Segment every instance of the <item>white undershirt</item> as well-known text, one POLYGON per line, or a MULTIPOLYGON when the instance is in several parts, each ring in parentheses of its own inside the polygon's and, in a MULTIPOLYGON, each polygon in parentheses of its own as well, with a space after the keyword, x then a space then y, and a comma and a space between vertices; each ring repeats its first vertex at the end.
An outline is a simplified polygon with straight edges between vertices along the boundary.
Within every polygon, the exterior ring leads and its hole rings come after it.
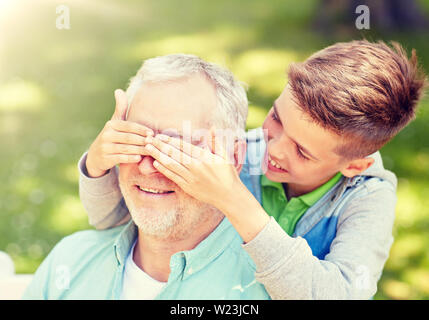
POLYGON ((125 264, 125 268, 123 278, 122 290, 120 300, 153 300, 160 292, 166 284, 166 282, 161 282, 156 280, 151 277, 145 272, 137 266, 133 260, 133 254, 136 243, 135 241, 129 253, 125 264))

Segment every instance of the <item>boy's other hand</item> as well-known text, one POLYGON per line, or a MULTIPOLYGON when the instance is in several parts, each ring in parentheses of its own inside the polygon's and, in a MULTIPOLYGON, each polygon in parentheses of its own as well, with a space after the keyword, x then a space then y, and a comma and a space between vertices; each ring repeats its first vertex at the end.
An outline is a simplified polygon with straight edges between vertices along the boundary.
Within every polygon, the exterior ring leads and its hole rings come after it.
POLYGON ((114 92, 116 103, 115 110, 111 119, 107 122, 102 130, 91 145, 89 149, 86 161, 86 168, 89 176, 93 178, 101 177, 111 168, 120 163, 138 163, 141 159, 141 155, 146 153, 144 148, 145 142, 145 137, 154 135, 153 131, 149 128, 137 123, 126 121, 126 117, 128 106, 127 96, 123 90, 118 89, 114 92))

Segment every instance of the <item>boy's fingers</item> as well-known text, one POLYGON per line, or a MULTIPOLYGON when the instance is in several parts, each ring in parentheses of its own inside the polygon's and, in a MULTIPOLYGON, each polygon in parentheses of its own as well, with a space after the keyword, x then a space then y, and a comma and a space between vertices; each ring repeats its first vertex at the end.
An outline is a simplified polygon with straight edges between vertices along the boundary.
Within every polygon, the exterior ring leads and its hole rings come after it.
MULTIPOLYGON (((178 157, 171 156, 159 150, 153 145, 147 145, 146 148, 150 156, 152 156, 157 162, 161 164, 166 168, 173 172, 180 177, 185 180, 189 179, 189 172, 187 168, 181 163, 182 159, 178 159, 178 157)), ((178 151, 177 149, 174 150, 178 151)))
POLYGON ((135 122, 119 120, 111 120, 109 125, 115 130, 121 132, 128 133, 132 133, 140 135, 144 137, 147 136, 153 136, 153 130, 145 126, 135 122))
POLYGON ((113 154, 111 155, 107 155, 106 158, 107 158, 114 164, 113 167, 115 164, 124 163, 136 163, 140 162, 141 158, 141 155, 134 154, 113 154))
POLYGON ((116 104, 114 113, 111 119, 114 120, 126 120, 126 114, 128 106, 128 100, 126 95, 124 91, 120 89, 116 89, 114 93, 116 104))
POLYGON ((111 131, 106 139, 110 142, 113 143, 117 143, 133 145, 145 145, 146 143, 146 138, 141 135, 132 133, 116 131, 111 131))
POLYGON ((110 154, 119 154, 138 155, 148 155, 148 153, 144 146, 140 146, 124 144, 120 144, 114 143, 111 147, 110 154))
POLYGON ((146 145, 145 149, 149 152, 149 154, 158 159, 158 156, 161 163, 163 159, 167 159, 166 157, 171 160, 186 166, 192 163, 192 159, 189 155, 166 143, 160 141, 155 139, 151 143, 146 145))
POLYGON ((167 135, 161 134, 157 134, 153 140, 154 145, 158 147, 169 146, 167 145, 172 146, 181 151, 186 155, 191 157, 194 158, 199 158, 199 157, 204 150, 205 149, 203 149, 188 142, 182 139, 178 138, 171 137, 167 135))
POLYGON ((186 180, 174 172, 172 171, 160 162, 158 160, 154 160, 153 162, 153 166, 161 173, 169 179, 176 183, 177 185, 182 186, 186 183, 186 180))

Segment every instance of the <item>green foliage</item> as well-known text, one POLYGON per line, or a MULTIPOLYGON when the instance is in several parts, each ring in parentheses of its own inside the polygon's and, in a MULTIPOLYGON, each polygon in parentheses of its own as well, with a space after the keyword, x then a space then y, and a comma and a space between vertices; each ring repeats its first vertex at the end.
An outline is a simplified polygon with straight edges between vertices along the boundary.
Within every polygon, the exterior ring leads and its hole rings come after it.
MULTIPOLYGON (((316 1, 189 1, 118 1, 70 1, 71 30, 59 30, 55 28, 55 2, 29 1, 24 2, 12 1, 7 15, 0 12, 0 27, 2 34, 0 45, 0 182, 0 248, 13 257, 18 273, 33 273, 60 238, 79 230, 89 228, 86 214, 79 200, 77 162, 114 110, 113 89, 126 87, 128 79, 133 75, 145 58, 175 52, 194 53, 204 58, 227 66, 243 81, 249 85, 250 114, 247 127, 255 127, 261 124, 267 111, 286 83, 285 69, 292 61, 302 61, 313 52, 337 41, 361 38, 377 39, 381 36, 373 32, 365 34, 341 30, 336 34, 322 35, 312 28, 312 20, 318 14, 316 1)), ((422 101, 418 118, 382 150, 386 166, 397 174, 399 179, 397 217, 395 228, 395 241, 375 298, 381 299, 429 299, 429 255, 428 251, 429 215, 429 144, 427 140, 429 132, 429 99, 422 101)), ((386 40, 397 40, 409 48, 416 48, 425 69, 429 70, 429 53, 428 33, 418 34, 397 34, 381 37, 386 40)))

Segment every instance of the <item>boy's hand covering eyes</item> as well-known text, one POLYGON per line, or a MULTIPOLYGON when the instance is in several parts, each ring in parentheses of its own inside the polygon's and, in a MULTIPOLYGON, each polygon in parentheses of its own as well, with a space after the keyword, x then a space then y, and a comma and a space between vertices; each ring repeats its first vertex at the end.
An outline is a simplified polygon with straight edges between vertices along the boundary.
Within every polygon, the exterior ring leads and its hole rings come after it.
POLYGON ((155 159, 153 163, 154 167, 165 176, 176 183, 180 188, 193 197, 203 202, 208 203, 216 207, 220 207, 220 202, 225 201, 235 187, 241 186, 240 178, 233 161, 229 159, 227 150, 220 137, 216 137, 212 127, 207 148, 202 148, 180 139, 164 135, 157 135, 153 138, 148 138, 146 147, 147 153, 155 159))
POLYGON ((128 106, 127 96, 123 90, 117 89, 115 95, 116 104, 114 113, 92 144, 89 149, 86 162, 86 168, 89 176, 94 178, 102 176, 111 168, 120 163, 138 163, 141 159, 141 155, 144 155, 146 151, 144 147, 146 137, 154 135, 153 131, 145 126, 134 122, 126 121, 126 117, 128 106))

